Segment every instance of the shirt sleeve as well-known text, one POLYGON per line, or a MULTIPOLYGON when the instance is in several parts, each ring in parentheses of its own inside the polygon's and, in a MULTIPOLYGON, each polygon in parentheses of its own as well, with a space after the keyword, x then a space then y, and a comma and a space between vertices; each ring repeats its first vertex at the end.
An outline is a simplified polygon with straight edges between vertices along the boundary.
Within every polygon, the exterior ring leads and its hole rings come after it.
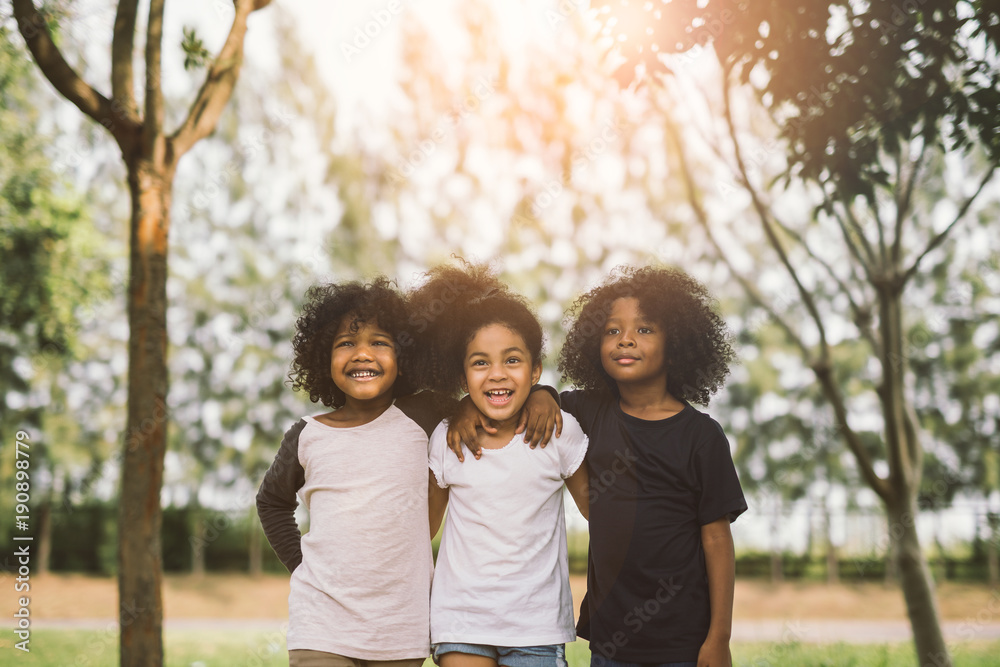
POLYGON ((700 447, 695 452, 695 465, 699 479, 701 492, 698 502, 698 521, 703 526, 725 516, 731 523, 748 508, 731 455, 728 441, 721 427, 713 420, 711 424, 710 431, 700 447))
POLYGON ((559 458, 560 474, 563 479, 570 477, 581 465, 586 455, 589 441, 582 429, 579 422, 573 415, 563 412, 563 429, 561 435, 554 441, 559 458))
POLYGON ((595 392, 580 390, 567 390, 560 394, 560 404, 562 411, 575 417, 585 434, 589 434, 597 416, 600 402, 600 398, 595 392))
POLYGON ((286 432, 277 453, 260 486, 256 499, 257 510, 261 525, 270 545, 290 573, 302 562, 301 535, 294 514, 298 504, 297 492, 305 484, 304 471, 298 459, 298 442, 300 433, 307 423, 301 420, 286 432))
POLYGON ((440 488, 447 488, 448 484, 445 473, 445 463, 447 456, 455 456, 449 449, 447 443, 447 434, 448 424, 447 420, 443 420, 433 431, 428 441, 428 466, 434 476, 437 483, 440 488))

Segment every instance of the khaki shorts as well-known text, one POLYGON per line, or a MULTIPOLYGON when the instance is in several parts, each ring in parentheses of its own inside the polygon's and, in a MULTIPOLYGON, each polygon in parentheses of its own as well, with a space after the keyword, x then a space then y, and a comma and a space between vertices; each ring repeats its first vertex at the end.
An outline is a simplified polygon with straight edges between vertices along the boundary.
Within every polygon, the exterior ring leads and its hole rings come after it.
POLYGON ((377 660, 365 660, 346 657, 336 654, 318 651, 301 649, 289 650, 289 667, 421 667, 426 659, 422 658, 383 661, 377 660))

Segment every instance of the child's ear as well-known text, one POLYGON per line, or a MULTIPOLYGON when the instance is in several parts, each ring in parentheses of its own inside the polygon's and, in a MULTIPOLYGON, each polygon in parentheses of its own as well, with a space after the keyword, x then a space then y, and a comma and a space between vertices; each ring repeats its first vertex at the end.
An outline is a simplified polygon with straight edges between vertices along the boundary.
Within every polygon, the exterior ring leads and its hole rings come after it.
POLYGON ((542 365, 539 363, 535 364, 532 370, 532 385, 537 384, 540 379, 541 374, 542 370, 542 365))
POLYGON ((464 375, 464 373, 460 379, 460 387, 463 392, 468 393, 469 393, 467 381, 464 375))

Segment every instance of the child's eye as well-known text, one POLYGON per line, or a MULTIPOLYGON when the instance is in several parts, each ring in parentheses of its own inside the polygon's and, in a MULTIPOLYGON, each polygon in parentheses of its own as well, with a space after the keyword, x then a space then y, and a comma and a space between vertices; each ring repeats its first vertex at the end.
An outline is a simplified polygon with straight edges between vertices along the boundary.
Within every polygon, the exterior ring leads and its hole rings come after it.
POLYGON ((477 366, 483 366, 487 363, 483 360, 474 360, 471 365, 474 367, 477 366))
POLYGON ((335 346, 337 347, 352 346, 354 342, 348 341, 341 341, 335 346))
POLYGON ((520 359, 515 357, 511 357, 506 360, 506 363, 511 364, 518 363, 521 361, 520 359))
POLYGON ((620 331, 616 328, 611 328, 607 330, 606 334, 609 335, 617 335, 620 331))
POLYGON ((648 327, 640 327, 638 330, 639 333, 648 334, 654 333, 651 331, 653 330, 648 327))

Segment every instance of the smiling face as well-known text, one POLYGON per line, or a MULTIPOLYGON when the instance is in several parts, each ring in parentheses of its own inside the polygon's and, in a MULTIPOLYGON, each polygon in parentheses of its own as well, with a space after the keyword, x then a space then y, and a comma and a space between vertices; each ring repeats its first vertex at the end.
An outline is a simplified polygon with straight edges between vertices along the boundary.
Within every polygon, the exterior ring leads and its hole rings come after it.
POLYGON ((502 324, 490 324, 479 329, 467 345, 464 364, 463 390, 467 391, 476 407, 487 417, 500 423, 500 427, 514 425, 533 385, 539 380, 542 365, 534 363, 523 337, 502 324))
POLYGON ((331 376, 334 382, 346 395, 348 401, 368 401, 390 397, 398 374, 396 350, 392 336, 375 323, 360 321, 350 314, 343 318, 333 339, 331 361, 331 376))
POLYGON ((645 384, 665 386, 666 380, 665 350, 666 336, 659 325, 641 313, 639 299, 632 297, 616 299, 613 303, 601 337, 600 354, 602 366, 617 384, 627 383, 635 385, 645 384))

